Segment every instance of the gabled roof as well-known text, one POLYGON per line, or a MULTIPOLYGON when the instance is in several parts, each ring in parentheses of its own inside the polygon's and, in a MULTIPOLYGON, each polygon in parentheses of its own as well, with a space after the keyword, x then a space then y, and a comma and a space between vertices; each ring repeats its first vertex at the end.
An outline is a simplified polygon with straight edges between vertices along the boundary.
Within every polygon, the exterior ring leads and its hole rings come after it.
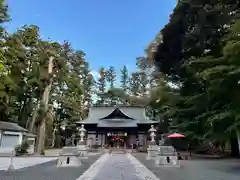
MULTIPOLYGON (((152 121, 147 119, 145 116, 145 108, 140 106, 118 106, 112 107, 107 106, 99 107, 93 107, 90 109, 88 118, 82 121, 77 122, 77 123, 82 124, 100 124, 97 126, 101 126, 103 120, 109 119, 112 122, 104 122, 110 124, 110 123, 115 127, 114 125, 118 125, 115 122, 116 119, 122 119, 120 120, 126 119, 129 121, 134 120, 134 123, 137 124, 153 124, 157 123, 156 121, 152 121), (113 115, 118 113, 121 117, 114 117, 113 115)), ((132 125, 133 127, 133 123, 132 121, 132 125)))
POLYGON ((123 119, 134 119, 130 117, 125 114, 118 108, 117 108, 113 110, 109 115, 105 117, 100 119, 100 120, 105 119, 114 119, 118 118, 123 119))
POLYGON ((0 130, 11 131, 25 132, 29 131, 28 130, 20 126, 16 123, 12 123, 3 121, 0 121, 0 130))

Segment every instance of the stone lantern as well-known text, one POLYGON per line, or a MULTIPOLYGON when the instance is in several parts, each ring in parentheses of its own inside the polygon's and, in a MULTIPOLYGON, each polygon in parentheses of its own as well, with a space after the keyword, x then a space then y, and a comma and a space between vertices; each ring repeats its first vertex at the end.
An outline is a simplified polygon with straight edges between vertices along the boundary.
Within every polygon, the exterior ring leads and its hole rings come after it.
POLYGON ((84 141, 84 138, 86 134, 86 129, 85 129, 83 124, 82 124, 80 129, 79 130, 80 136, 80 140, 78 146, 78 148, 81 155, 82 153, 82 156, 87 156, 87 149, 86 145, 84 141))
POLYGON ((79 145, 84 145, 85 143, 84 142, 84 138, 86 133, 86 129, 85 129, 83 124, 82 124, 80 129, 79 130, 80 134, 80 138, 79 145))
POLYGON ((150 145, 155 145, 156 144, 155 139, 156 134, 156 130, 152 124, 151 127, 149 130, 150 135, 151 139, 150 143, 152 144, 150 145))
POLYGON ((153 159, 155 158, 158 150, 158 146, 156 145, 155 138, 156 134, 156 130, 152 124, 151 127, 149 130, 150 135, 151 139, 149 143, 149 146, 147 150, 148 152, 147 158, 148 160, 153 159))

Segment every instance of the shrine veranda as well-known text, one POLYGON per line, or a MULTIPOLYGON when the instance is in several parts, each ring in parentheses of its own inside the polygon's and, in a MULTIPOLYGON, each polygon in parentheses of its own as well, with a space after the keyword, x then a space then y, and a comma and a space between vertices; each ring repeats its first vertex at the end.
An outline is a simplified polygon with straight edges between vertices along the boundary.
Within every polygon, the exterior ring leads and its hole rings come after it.
POLYGON ((87 130, 85 138, 87 146, 97 145, 103 147, 118 147, 133 148, 137 145, 146 149, 148 144, 149 136, 149 130, 151 126, 157 124, 157 121, 152 121, 146 118, 145 113, 145 108, 140 106, 116 106, 112 107, 106 106, 95 106, 90 109, 89 116, 85 120, 77 122, 80 127, 83 123, 85 129, 87 130))

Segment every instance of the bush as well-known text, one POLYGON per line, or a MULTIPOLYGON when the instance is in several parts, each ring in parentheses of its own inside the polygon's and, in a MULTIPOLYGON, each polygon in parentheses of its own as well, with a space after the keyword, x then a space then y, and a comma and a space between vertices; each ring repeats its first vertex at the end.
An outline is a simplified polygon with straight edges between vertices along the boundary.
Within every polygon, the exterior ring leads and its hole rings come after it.
POLYGON ((29 147, 29 145, 28 141, 23 141, 22 144, 16 146, 15 149, 16 156, 20 156, 28 153, 28 151, 27 151, 29 147))
POLYGON ((45 153, 44 149, 43 148, 40 153, 40 155, 43 155, 44 157, 45 153))

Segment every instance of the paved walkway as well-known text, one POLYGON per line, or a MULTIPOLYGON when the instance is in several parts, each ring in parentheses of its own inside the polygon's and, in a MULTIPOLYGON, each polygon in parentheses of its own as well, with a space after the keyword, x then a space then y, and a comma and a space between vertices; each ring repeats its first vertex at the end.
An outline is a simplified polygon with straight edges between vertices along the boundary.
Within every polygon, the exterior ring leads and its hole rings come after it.
MULTIPOLYGON (((19 169, 28 167, 33 166, 55 160, 58 159, 55 157, 14 157, 12 162, 14 169, 19 169)), ((9 166, 11 163, 11 158, 9 157, 0 157, 0 170, 7 170, 9 166)))
POLYGON ((80 177, 76 180, 160 180, 144 166, 135 158, 130 154, 104 154, 99 160, 90 167, 88 171, 87 171, 80 177))
POLYGON ((152 161, 146 160, 146 154, 142 153, 134 153, 132 155, 145 165, 152 172, 160 179, 163 180, 240 180, 240 160, 238 159, 199 159, 185 160, 181 160, 180 163, 181 167, 179 168, 165 167, 157 167, 152 161))
MULTIPOLYGON (((33 166, 28 167, 19 169, 12 171, 1 171, 0 169, 0 180, 76 180, 80 176, 98 159, 99 159, 100 155, 93 155, 88 157, 88 159, 83 159, 83 164, 79 167, 57 167, 57 161, 55 160, 33 166)), ((21 159, 24 161, 28 158, 25 158, 25 159, 21 159)))

